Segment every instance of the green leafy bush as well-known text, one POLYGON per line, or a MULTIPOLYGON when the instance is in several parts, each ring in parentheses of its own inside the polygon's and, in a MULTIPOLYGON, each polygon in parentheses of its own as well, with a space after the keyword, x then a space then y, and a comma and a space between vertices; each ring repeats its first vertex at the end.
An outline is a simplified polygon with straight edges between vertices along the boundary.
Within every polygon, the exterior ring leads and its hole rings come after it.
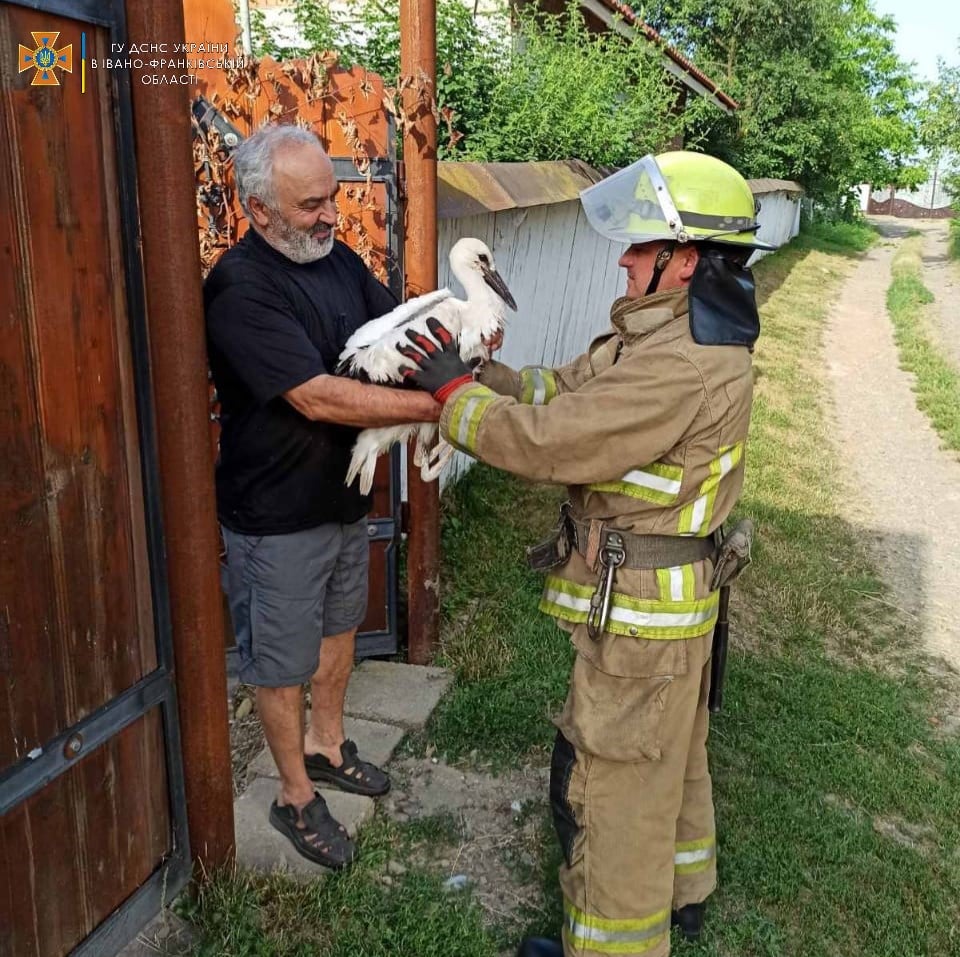
POLYGON ((487 106, 464 150, 467 155, 481 161, 522 161, 579 158, 595 165, 626 165, 647 152, 657 151, 684 129, 684 120, 672 112, 678 94, 653 46, 641 38, 627 40, 615 33, 593 34, 588 29, 575 2, 560 16, 537 15, 528 11, 517 16, 515 40, 509 56, 500 66, 487 106))
MULTIPOLYGON (((662 148, 703 110, 699 101, 681 117, 676 114, 677 86, 663 68, 658 52, 644 39, 590 33, 576 2, 570 2, 562 15, 537 15, 529 8, 510 17, 504 4, 477 16, 459 0, 437 0, 437 105, 453 127, 454 136, 439 135, 439 157, 484 161, 521 161, 578 158, 596 165, 626 165, 645 153, 662 148)), ((334 13, 323 0, 295 0, 293 12, 308 49, 283 48, 272 41, 261 16, 255 17, 254 30, 258 51, 283 59, 316 50, 336 49, 344 65, 357 64, 396 84, 400 71, 399 0, 350 0, 341 12, 334 13)))

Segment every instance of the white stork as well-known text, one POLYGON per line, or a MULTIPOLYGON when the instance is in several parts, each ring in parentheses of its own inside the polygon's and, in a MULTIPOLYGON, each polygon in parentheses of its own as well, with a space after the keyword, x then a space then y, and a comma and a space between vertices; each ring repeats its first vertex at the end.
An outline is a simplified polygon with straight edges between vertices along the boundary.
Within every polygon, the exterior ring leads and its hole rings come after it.
MULTIPOLYGON (((457 299, 447 287, 409 300, 388 313, 361 326, 348 340, 340 356, 338 371, 374 383, 400 386, 404 379, 398 370, 410 361, 398 351, 398 346, 409 346, 408 331, 429 335, 425 320, 434 316, 450 331, 458 343, 461 358, 468 363, 473 359, 490 357, 486 342, 503 330, 507 306, 516 311, 516 303, 496 268, 491 252, 483 242, 474 238, 462 238, 454 245, 449 254, 450 269, 464 288, 466 300, 457 299)), ((361 492, 367 494, 372 486, 377 458, 395 444, 417 436, 414 464, 421 468, 421 476, 426 481, 436 480, 453 451, 441 440, 435 449, 430 449, 437 434, 437 423, 413 423, 405 425, 365 429, 357 437, 346 479, 348 485, 359 475, 361 492)))

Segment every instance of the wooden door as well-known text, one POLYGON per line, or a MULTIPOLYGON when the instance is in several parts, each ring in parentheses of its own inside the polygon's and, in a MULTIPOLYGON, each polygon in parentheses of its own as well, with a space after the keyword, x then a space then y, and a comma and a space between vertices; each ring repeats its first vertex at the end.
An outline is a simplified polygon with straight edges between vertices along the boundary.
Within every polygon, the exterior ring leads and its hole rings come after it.
POLYGON ((0 604, 0 956, 55 957, 69 953, 109 955, 187 880, 189 869, 154 446, 136 199, 136 172, 127 71, 91 67, 110 55, 111 44, 125 41, 123 6, 114 0, 30 0, 30 7, 0 3, 0 604))

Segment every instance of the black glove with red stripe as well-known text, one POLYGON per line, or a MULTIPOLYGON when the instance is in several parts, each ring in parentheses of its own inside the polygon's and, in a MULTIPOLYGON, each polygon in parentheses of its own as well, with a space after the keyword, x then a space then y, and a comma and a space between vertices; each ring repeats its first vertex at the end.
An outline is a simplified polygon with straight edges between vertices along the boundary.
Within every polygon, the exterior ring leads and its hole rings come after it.
POLYGON ((428 317, 426 326, 434 339, 414 331, 407 331, 406 336, 417 347, 405 346, 398 347, 399 351, 414 363, 414 367, 402 366, 399 370, 403 377, 423 390, 430 392, 437 401, 442 403, 460 386, 473 381, 471 370, 460 357, 457 344, 448 330, 435 317, 428 317))

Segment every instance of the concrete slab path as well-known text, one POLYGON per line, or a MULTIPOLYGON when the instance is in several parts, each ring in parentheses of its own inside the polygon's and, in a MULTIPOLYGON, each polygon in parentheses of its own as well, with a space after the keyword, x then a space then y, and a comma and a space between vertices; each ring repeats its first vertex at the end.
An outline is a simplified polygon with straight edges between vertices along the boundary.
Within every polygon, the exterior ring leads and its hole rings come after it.
POLYGON ((163 908, 140 932, 137 937, 116 954, 115 957, 188 957, 195 952, 196 936, 191 926, 168 908, 163 908))
MULTIPOLYGON (((355 668, 347 692, 345 707, 345 729, 347 736, 357 743, 360 756, 380 766, 386 766, 406 732, 423 728, 454 677, 445 669, 378 661, 364 661, 355 668)), ((248 768, 248 787, 234 805, 237 861, 240 866, 265 872, 281 871, 300 879, 311 880, 328 872, 299 855, 288 840, 268 822, 269 808, 277 793, 277 769, 269 750, 265 747, 248 768)), ((324 788, 320 790, 335 818, 354 836, 376 810, 371 798, 324 788)))
MULTIPOLYGON (((305 880, 310 880, 328 873, 327 869, 315 864, 298 854, 289 840, 272 826, 268 818, 270 805, 277 796, 277 781, 263 776, 253 781, 235 803, 234 809, 237 844, 237 863, 243 867, 267 873, 281 872, 305 880)), ((351 837, 355 837, 362 825, 374 815, 374 803, 371 798, 327 789, 320 790, 334 818, 346 828, 351 837)))
POLYGON ((347 690, 345 708, 345 714, 374 721, 384 722, 412 730, 422 728, 452 681, 452 675, 444 669, 372 660, 361 662, 355 670, 347 690))

